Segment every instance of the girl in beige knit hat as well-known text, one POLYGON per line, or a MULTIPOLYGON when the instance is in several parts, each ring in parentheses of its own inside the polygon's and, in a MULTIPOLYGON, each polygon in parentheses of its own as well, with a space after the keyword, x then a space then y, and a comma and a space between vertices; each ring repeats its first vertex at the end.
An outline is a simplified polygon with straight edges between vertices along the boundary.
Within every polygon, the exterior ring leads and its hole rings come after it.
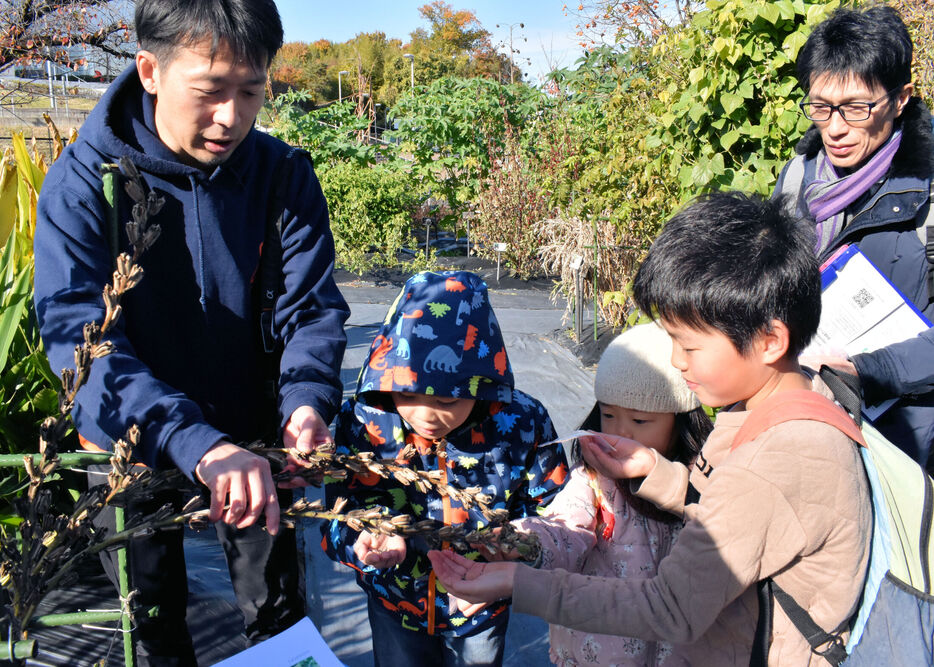
MULTIPOLYGON (((546 516, 517 520, 516 528, 539 535, 542 546, 541 568, 562 569, 600 577, 653 577, 661 559, 667 555, 682 525, 680 519, 630 494, 628 482, 608 479, 582 463, 573 468, 566 485, 546 510, 546 516)), ((654 323, 634 326, 613 340, 601 357, 595 378, 596 405, 582 427, 629 438, 656 449, 668 459, 690 464, 713 425, 670 362, 672 345, 668 334, 654 323)), ((550 625, 551 659, 556 665, 688 665, 671 644, 575 631, 561 626, 550 625)))

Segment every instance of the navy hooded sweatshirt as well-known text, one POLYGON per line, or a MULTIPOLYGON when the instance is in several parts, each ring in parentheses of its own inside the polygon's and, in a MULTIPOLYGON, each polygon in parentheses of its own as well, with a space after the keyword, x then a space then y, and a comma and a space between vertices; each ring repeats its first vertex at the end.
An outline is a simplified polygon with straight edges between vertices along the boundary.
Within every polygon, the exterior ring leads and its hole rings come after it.
MULTIPOLYGON (((457 271, 419 273, 407 281, 374 339, 353 398, 344 403, 335 423, 335 439, 339 453, 375 452, 377 459, 395 459, 420 470, 442 470, 447 483, 457 488, 479 487, 493 498, 493 507, 510 509, 510 519, 532 515, 558 491, 568 473, 561 445, 540 446, 556 437, 551 421, 541 402, 514 388, 513 377, 499 324, 489 301, 486 284, 473 273, 457 271), (443 447, 418 435, 396 412, 391 391, 476 399, 475 407, 465 422, 445 436, 443 447), (401 458, 400 451, 409 443, 418 451, 412 459, 401 458)), ((394 568, 376 569, 359 561, 352 550, 359 533, 336 521, 325 529, 323 546, 331 558, 355 568, 360 586, 398 618, 400 630, 466 635, 481 631, 508 607, 500 600, 468 618, 449 606, 443 587, 435 581, 424 539, 408 538, 406 560, 394 568)), ((369 474, 355 474, 343 482, 330 481, 325 487, 329 504, 341 496, 353 507, 384 506, 392 512, 474 529, 489 523, 478 508, 466 509, 457 501, 369 474)))
MULTIPOLYGON (((142 87, 133 65, 112 84, 82 127, 77 138, 50 168, 40 193, 35 241, 35 302, 42 336, 53 371, 74 367, 74 347, 81 342, 84 323, 103 321, 102 287, 112 279, 113 252, 110 246, 99 166, 126 156, 137 166, 147 187, 165 199, 164 208, 150 221, 161 226, 161 236, 141 258, 144 280, 124 297, 122 317, 110 336, 116 352, 94 361, 88 385, 79 391, 73 418, 82 437, 106 449, 134 423, 142 428, 142 442, 136 454, 145 463, 159 467, 176 466, 190 477, 203 454, 221 438, 236 442, 258 437, 273 416, 264 413, 257 304, 252 284, 258 266, 276 167, 290 149, 288 145, 253 129, 225 162, 208 173, 181 163, 156 136, 153 99, 142 87)), ((283 426, 296 408, 307 404, 329 422, 341 398, 339 370, 346 340, 343 327, 349 311, 332 278, 334 253, 325 200, 309 160, 297 159, 285 192, 285 213, 282 226, 283 270, 274 312, 274 335, 284 345, 279 369, 278 423, 283 426)), ((124 227, 132 203, 120 188, 120 249, 129 247, 124 227)))

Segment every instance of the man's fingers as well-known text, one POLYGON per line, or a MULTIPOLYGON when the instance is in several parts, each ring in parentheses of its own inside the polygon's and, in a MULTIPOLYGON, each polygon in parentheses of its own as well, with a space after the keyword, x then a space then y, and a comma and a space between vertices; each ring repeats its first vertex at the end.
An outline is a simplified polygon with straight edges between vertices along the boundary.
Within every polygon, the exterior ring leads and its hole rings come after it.
POLYGON ((246 485, 246 494, 244 510, 236 524, 238 528, 243 528, 252 524, 265 512, 269 525, 271 508, 269 507, 271 500, 276 505, 275 518, 278 524, 278 504, 273 481, 267 464, 258 466, 247 474, 245 481, 246 485))
POLYGON ((240 527, 239 523, 248 505, 248 501, 247 494, 242 483, 237 483, 236 480, 232 480, 228 490, 228 496, 229 500, 227 510, 223 518, 224 522, 233 525, 240 527))
POLYGON ((278 498, 274 486, 271 486, 273 490, 269 492, 265 506, 265 511, 267 532, 271 535, 275 536, 278 532, 280 524, 280 508, 278 502, 278 498))
POLYGON ((313 430, 307 428, 302 428, 299 433, 296 443, 296 449, 305 454, 311 454, 314 450, 313 430))
POLYGON ((327 425, 318 413, 309 406, 300 406, 292 414, 283 433, 283 441, 286 447, 294 448, 303 453, 307 454, 313 452, 317 446, 333 440, 327 425))
POLYGON ((241 529, 254 523, 265 513, 270 534, 277 534, 280 515, 275 483, 272 478, 268 461, 231 443, 220 441, 203 455, 195 470, 196 475, 211 491, 211 506, 208 518, 213 522, 222 520, 228 524, 241 529))
POLYGON ((226 480, 222 479, 215 480, 215 484, 209 488, 210 494, 210 506, 208 518, 210 522, 216 522, 221 519, 225 505, 227 494, 227 489, 225 484, 226 480))

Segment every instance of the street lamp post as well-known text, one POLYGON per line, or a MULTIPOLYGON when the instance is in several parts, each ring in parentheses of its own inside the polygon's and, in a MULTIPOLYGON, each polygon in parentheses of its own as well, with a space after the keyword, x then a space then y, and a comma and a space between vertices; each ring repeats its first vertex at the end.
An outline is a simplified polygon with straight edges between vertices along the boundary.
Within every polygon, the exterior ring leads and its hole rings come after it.
POLYGON ((338 103, 342 102, 342 92, 341 79, 341 75, 348 75, 350 71, 342 70, 338 72, 338 103))
POLYGON ((414 93, 414 54, 403 54, 403 58, 404 58, 410 61, 410 83, 411 89, 414 93))
MULTIPOLYGON (((518 49, 514 49, 513 44, 513 29, 517 26, 524 29, 524 23, 518 22, 509 25, 509 39, 510 61, 510 84, 514 84, 514 54, 519 53, 518 49)), ((505 27, 498 24, 496 24, 496 28, 505 27)), ((527 41, 527 39, 523 37, 523 41, 527 41)))

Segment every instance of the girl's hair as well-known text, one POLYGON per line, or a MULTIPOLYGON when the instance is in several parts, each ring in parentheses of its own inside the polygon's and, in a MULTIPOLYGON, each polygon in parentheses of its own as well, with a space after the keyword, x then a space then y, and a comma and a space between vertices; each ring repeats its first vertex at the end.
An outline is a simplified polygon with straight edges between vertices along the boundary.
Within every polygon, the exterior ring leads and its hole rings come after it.
MULTIPOLYGON (((690 467, 713 428, 712 422, 701 406, 687 412, 675 413, 673 429, 676 435, 671 448, 665 457, 690 467)), ((616 480, 616 486, 631 506, 642 515, 652 519, 668 522, 681 520, 674 515, 658 508, 653 503, 633 495, 629 487, 629 480, 616 480)), ((581 425, 581 429, 601 431, 601 414, 600 403, 597 403, 581 425)), ((572 443, 572 458, 578 459, 587 470, 593 471, 581 455, 579 441, 572 443)))

